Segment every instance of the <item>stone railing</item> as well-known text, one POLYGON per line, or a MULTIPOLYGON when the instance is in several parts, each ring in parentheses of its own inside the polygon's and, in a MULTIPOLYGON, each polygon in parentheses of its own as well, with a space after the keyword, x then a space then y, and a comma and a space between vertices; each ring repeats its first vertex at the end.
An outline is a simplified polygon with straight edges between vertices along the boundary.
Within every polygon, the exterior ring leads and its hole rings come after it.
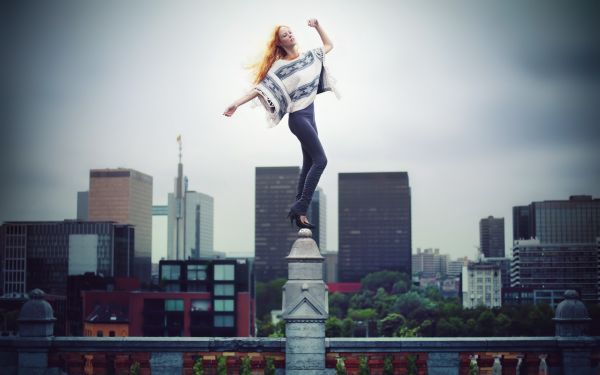
MULTIPOLYGON (((201 360, 206 375, 216 374, 217 361, 224 356, 228 374, 239 374, 242 360, 249 356, 253 374, 263 374, 268 360, 272 360, 276 373, 285 374, 286 348, 286 338, 213 338, 79 337, 0 337, 0 374, 61 374, 129 374, 133 365, 138 362, 140 369, 139 374, 193 374, 192 369, 195 362, 201 360)), ((572 374, 583 375, 600 373, 600 338, 583 337, 579 338, 545 337, 516 337, 512 338, 333 338, 325 340, 326 353, 324 357, 325 367, 321 374, 334 374, 339 360, 343 362, 348 374, 357 374, 361 361, 365 361, 372 375, 382 374, 386 360, 390 361, 395 374, 408 374, 412 362, 417 375, 470 374, 469 369, 476 366, 481 374, 572 374)))
POLYGON ((54 316, 51 306, 42 298, 43 293, 37 290, 30 293, 32 298, 22 308, 19 318, 19 337, 0 337, 0 373, 10 375, 62 375, 66 374, 105 375, 194 374, 193 365, 202 367, 206 375, 222 374, 240 374, 243 362, 250 365, 253 374, 335 374, 339 372, 350 374, 443 375, 491 374, 496 375, 595 375, 600 374, 600 337, 585 336, 584 329, 590 322, 587 311, 575 292, 569 291, 557 308, 555 317, 556 335, 552 337, 539 337, 421 338, 325 338, 324 323, 328 315, 326 286, 321 279, 322 258, 308 230, 301 230, 289 256, 289 279, 284 288, 284 318, 286 322, 286 338, 214 338, 166 337, 162 338, 134 337, 53 337, 54 316))

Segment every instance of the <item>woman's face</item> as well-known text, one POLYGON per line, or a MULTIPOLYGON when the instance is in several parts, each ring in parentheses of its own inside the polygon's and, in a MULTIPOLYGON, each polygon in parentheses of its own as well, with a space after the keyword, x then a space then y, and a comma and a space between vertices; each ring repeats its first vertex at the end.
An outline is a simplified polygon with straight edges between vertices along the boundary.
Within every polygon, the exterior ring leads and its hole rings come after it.
POLYGON ((294 35, 293 34, 291 30, 291 29, 286 26, 282 26, 279 30, 279 45, 283 47, 292 47, 296 44, 294 35))

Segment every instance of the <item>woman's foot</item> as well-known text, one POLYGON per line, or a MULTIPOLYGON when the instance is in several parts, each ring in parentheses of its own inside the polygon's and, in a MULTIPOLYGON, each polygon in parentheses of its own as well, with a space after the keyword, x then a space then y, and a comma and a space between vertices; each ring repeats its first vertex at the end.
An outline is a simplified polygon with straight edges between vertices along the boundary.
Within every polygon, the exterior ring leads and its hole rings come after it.
POLYGON ((301 214, 296 213, 292 210, 289 211, 288 218, 290 219, 291 223, 295 222, 298 227, 301 228, 313 229, 315 226, 309 222, 306 216, 301 214))

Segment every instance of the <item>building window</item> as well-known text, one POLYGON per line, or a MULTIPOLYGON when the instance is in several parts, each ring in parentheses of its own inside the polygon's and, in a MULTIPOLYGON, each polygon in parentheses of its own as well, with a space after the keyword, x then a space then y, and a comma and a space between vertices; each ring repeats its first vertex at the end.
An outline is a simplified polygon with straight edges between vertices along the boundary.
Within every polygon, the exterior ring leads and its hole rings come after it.
POLYGON ((229 312, 234 311, 234 302, 231 298, 226 300, 215 300, 214 303, 214 307, 216 312, 229 312))
POLYGON ((215 284, 214 287, 214 295, 217 296, 234 296, 235 294, 234 285, 232 284, 215 284))
POLYGON ((184 303, 183 299, 168 299, 166 300, 165 301, 165 311, 183 311, 184 309, 184 303))
POLYGON ((162 266, 162 279, 165 280, 179 280, 180 278, 180 266, 178 265, 170 265, 166 264, 162 266))
POLYGON ((187 279, 190 280, 206 280, 206 271, 207 267, 206 265, 192 264, 187 266, 187 279))
POLYGON ((103 337, 103 331, 99 331, 101 330, 97 331, 97 337, 103 337))
POLYGON ((191 305, 191 311, 194 312, 205 312, 210 311, 211 307, 211 303, 210 300, 192 300, 191 305))
POLYGON ((235 266, 232 264, 219 264, 214 266, 214 280, 221 281, 232 281, 235 279, 234 270, 235 266))
POLYGON ((111 337, 115 337, 115 331, 109 331, 109 336, 111 337))
POLYGON ((214 317, 214 326, 217 327, 234 327, 234 317, 231 315, 218 315, 214 317))

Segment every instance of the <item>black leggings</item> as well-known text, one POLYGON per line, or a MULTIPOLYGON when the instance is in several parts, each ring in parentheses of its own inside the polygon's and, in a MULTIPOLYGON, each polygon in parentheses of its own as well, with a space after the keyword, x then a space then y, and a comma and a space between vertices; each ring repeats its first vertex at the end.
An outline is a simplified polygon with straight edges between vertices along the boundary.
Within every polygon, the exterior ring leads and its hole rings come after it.
POLYGON ((307 211, 320 178, 327 164, 327 159, 319 138, 315 121, 314 112, 314 102, 306 108, 289 114, 289 127, 292 133, 297 137, 301 144, 303 157, 303 163, 299 178, 297 190, 296 201, 292 207, 292 211, 296 213, 305 215, 307 211))

